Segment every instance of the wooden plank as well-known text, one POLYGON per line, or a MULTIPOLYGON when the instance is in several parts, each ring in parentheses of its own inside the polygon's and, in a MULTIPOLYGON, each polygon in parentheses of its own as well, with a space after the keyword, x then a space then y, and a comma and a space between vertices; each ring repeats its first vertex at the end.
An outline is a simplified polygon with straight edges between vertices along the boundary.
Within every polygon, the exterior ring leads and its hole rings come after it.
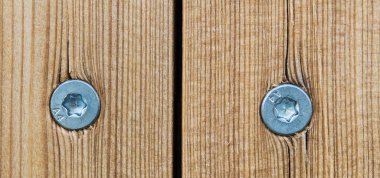
POLYGON ((378 58, 380 21, 379 20, 380 1, 342 0, 338 2, 318 0, 314 1, 250 1, 246 0, 238 1, 192 1, 186 0, 184 4, 184 29, 183 132, 183 177, 363 177, 379 177, 380 136, 378 131, 379 123, 380 79, 378 58), (315 111, 311 125, 307 130, 291 137, 280 137, 269 132, 260 120, 259 107, 262 98, 270 87, 282 82, 290 82, 300 85, 311 94, 315 111))
MULTIPOLYGON (((380 177, 380 138, 379 134, 380 84, 379 62, 380 36, 380 1, 355 0, 329 1, 315 1, 311 2, 303 0, 304 1, 293 1, 290 9, 295 12, 290 16, 294 25, 293 33, 294 45, 291 49, 293 53, 292 57, 300 61, 308 88, 313 96, 315 112, 312 125, 307 138, 307 176, 312 177, 380 177)), ((294 74, 291 80, 300 80, 294 74)))
POLYGON ((290 168, 289 152, 294 151, 298 153, 299 147, 293 149, 288 147, 291 140, 270 133, 261 122, 259 111, 260 102, 266 91, 274 84, 280 83, 284 77, 284 59, 286 55, 286 5, 284 1, 221 1, 217 0, 203 1, 197 1, 185 0, 184 5, 184 13, 183 82, 183 177, 286 177, 290 168))
POLYGON ((77 0, 61 1, 36 0, 32 1, 12 0, 14 1, 1 1, 1 18, 0 39, 1 43, 0 82, 0 151, 0 177, 172 177, 172 113, 173 31, 173 0, 143 1, 81 1, 77 0), (50 117, 48 105, 51 92, 59 83, 71 78, 87 80, 99 91, 102 104, 100 119, 91 128, 81 131, 68 131, 58 126, 50 117))

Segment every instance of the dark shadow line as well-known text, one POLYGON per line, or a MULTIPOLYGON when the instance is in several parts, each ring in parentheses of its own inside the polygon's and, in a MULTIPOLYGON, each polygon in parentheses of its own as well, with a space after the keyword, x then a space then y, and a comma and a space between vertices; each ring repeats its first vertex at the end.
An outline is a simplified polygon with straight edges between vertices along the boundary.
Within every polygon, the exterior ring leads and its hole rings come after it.
POLYGON ((285 66, 284 65, 285 69, 284 71, 285 75, 285 79, 287 83, 288 81, 289 83, 290 79, 288 67, 289 59, 289 32, 290 34, 289 29, 290 27, 289 22, 290 24, 289 15, 290 17, 289 10, 289 0, 284 1, 286 2, 286 33, 287 34, 286 39, 286 47, 285 62, 284 60, 285 66))
POLYGON ((173 9, 173 16, 174 21, 173 26, 173 58, 174 56, 173 63, 173 123, 173 143, 172 147, 173 153, 173 163, 172 161, 173 169, 173 177, 178 178, 182 178, 182 0, 174 0, 173 9))

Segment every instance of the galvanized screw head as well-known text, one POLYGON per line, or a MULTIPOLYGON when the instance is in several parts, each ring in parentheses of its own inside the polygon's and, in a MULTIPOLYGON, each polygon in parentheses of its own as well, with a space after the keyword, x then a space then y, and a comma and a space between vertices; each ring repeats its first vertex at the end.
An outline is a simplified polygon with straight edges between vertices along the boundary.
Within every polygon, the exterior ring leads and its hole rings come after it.
POLYGON ((274 88, 267 93, 262 102, 261 107, 261 116, 264 123, 268 129, 275 133, 282 135, 291 135, 303 130, 310 122, 313 110, 312 109, 312 104, 310 98, 306 92, 299 87, 295 85, 289 84, 283 84, 274 88))
POLYGON ((74 130, 81 129, 87 127, 96 121, 98 117, 100 110, 100 100, 98 95, 95 89, 89 84, 81 80, 69 80, 62 83, 56 88, 52 94, 50 101, 50 111, 53 118, 59 125, 67 129, 74 130))

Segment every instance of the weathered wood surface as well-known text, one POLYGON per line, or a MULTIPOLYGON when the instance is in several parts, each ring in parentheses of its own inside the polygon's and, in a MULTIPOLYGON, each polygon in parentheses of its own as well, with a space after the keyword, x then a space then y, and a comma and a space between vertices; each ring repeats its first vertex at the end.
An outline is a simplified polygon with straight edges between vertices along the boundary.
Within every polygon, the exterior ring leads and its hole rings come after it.
POLYGON ((170 177, 172 173, 172 111, 173 31, 173 0, 143 1, 88 1, 72 0, 66 1, 44 0, 16 0, 8 1, 2 0, 0 6, 0 55, 0 153, 0 177, 170 177), (71 78, 87 80, 100 92, 102 105, 100 117, 94 127, 78 132, 70 132, 61 128, 51 119, 48 108, 49 98, 52 91, 59 83, 71 78))
POLYGON ((380 177, 380 139, 379 135, 380 103, 380 62, 379 58, 380 38, 380 1, 343 0, 339 1, 317 1, 295 0, 273 1, 261 0, 257 1, 211 0, 203 1, 185 0, 183 7, 183 121, 183 177, 380 177), (294 136, 288 137, 277 136, 268 131, 260 120, 259 107, 262 98, 270 87, 282 82, 291 82, 304 87, 312 97, 314 108, 313 120, 307 130, 294 136))

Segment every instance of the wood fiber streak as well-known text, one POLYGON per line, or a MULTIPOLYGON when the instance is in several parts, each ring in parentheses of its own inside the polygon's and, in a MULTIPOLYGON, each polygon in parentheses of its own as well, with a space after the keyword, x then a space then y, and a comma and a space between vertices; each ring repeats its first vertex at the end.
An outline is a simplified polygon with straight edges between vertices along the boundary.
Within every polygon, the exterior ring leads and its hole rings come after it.
POLYGON ((380 62, 379 58, 380 42, 380 0, 340 0, 336 1, 316 0, 251 1, 247 0, 234 1, 230 0, 184 0, 183 33, 183 157, 183 177, 380 177, 380 134, 378 130, 380 112, 380 62), (270 133, 260 120, 259 108, 262 98, 271 87, 282 82, 289 82, 301 86, 311 95, 314 109, 313 121, 306 130, 293 136, 283 137, 270 133))
POLYGON ((173 0, 144 1, 134 0, 128 1, 116 0, 108 1, 70 0, 66 1, 46 0, 16 0, 8 1, 2 0, 0 6, 0 54, 0 177, 172 177, 172 142, 173 62, 173 0), (67 79, 81 79, 89 82, 97 89, 101 98, 101 112, 99 120, 90 128, 80 131, 68 131, 58 126, 51 118, 49 110, 49 99, 51 93, 56 86, 67 79))

